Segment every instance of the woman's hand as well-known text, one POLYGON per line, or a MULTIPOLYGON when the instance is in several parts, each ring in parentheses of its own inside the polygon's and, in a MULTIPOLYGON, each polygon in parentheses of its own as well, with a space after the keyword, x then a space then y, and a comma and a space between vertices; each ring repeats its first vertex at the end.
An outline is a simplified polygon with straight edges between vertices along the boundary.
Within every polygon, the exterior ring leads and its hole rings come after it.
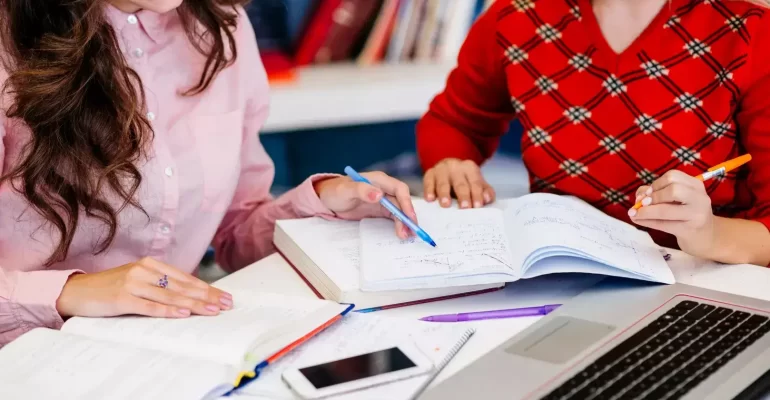
POLYGON ((437 199, 442 207, 449 207, 451 203, 451 191, 455 192, 460 208, 479 208, 491 203, 495 200, 495 193, 492 187, 486 182, 482 176, 480 168, 476 163, 470 160, 463 160, 448 158, 443 160, 427 171, 424 177, 424 195, 426 200, 431 202, 437 199))
POLYGON ((232 308, 233 300, 231 295, 171 266, 149 258, 145 258, 136 262, 98 273, 72 275, 64 286, 55 306, 61 316, 105 317, 132 314, 156 317, 183 318, 192 314, 205 315, 217 315, 220 311, 232 308), (159 287, 159 281, 167 276, 167 288, 159 287))
POLYGON ((629 209, 629 215, 634 223, 650 228, 669 233, 676 236, 681 249, 689 254, 705 258, 710 258, 710 252, 715 244, 715 217, 712 212, 711 201, 705 189, 703 182, 680 171, 673 170, 668 172, 655 181, 651 186, 642 186, 637 191, 637 202, 642 201, 642 206, 639 210, 629 209))
POLYGON ((412 203, 408 186, 404 183, 381 172, 361 173, 373 184, 356 182, 347 177, 342 177, 327 179, 315 183, 315 190, 323 204, 341 218, 353 220, 357 220, 368 217, 382 217, 394 219, 397 237, 405 239, 414 234, 378 202, 385 195, 409 217, 417 223, 417 217, 412 203))

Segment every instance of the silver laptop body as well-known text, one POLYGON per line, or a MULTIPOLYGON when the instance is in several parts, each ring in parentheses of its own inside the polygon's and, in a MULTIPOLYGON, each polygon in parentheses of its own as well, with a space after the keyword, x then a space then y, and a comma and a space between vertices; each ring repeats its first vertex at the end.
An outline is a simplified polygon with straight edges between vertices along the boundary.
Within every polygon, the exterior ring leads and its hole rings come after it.
POLYGON ((770 302, 712 291, 681 284, 661 286, 611 278, 600 282, 423 395, 420 399, 431 400, 466 399, 488 400, 545 399, 657 399, 715 400, 745 398, 746 388, 757 383, 770 367, 770 302))

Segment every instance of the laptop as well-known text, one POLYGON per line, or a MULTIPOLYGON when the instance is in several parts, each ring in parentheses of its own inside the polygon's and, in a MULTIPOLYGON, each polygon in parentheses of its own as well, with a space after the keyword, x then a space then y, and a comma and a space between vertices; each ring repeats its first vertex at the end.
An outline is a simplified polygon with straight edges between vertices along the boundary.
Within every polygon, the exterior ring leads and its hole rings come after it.
POLYGON ((770 399, 770 302, 679 284, 661 286, 608 277, 598 283, 424 394, 420 399, 431 400, 471 399, 488 400, 504 399, 583 400, 625 399, 748 400, 770 399))

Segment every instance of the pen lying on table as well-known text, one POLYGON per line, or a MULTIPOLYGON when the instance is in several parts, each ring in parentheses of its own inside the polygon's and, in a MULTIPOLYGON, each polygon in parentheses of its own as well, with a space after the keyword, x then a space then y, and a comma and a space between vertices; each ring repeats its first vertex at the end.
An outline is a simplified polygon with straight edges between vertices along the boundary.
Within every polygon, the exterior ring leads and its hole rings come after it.
POLYGON ((548 314, 561 305, 559 304, 541 306, 500 310, 452 314, 437 315, 421 318, 422 321, 435 322, 458 322, 484 320, 492 319, 513 318, 533 316, 540 316, 548 314))

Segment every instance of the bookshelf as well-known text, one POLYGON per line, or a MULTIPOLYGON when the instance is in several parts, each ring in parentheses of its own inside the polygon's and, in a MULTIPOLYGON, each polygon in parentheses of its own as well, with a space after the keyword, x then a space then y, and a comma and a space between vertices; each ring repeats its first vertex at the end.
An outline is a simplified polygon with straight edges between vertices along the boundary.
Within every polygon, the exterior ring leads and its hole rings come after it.
POLYGON ((444 87, 446 79, 454 64, 446 63, 405 64, 362 66, 351 64, 316 65, 299 70, 297 80, 290 82, 272 84, 270 115, 261 133, 265 134, 356 125, 362 125, 393 121, 417 119, 426 111, 430 102, 444 87))

